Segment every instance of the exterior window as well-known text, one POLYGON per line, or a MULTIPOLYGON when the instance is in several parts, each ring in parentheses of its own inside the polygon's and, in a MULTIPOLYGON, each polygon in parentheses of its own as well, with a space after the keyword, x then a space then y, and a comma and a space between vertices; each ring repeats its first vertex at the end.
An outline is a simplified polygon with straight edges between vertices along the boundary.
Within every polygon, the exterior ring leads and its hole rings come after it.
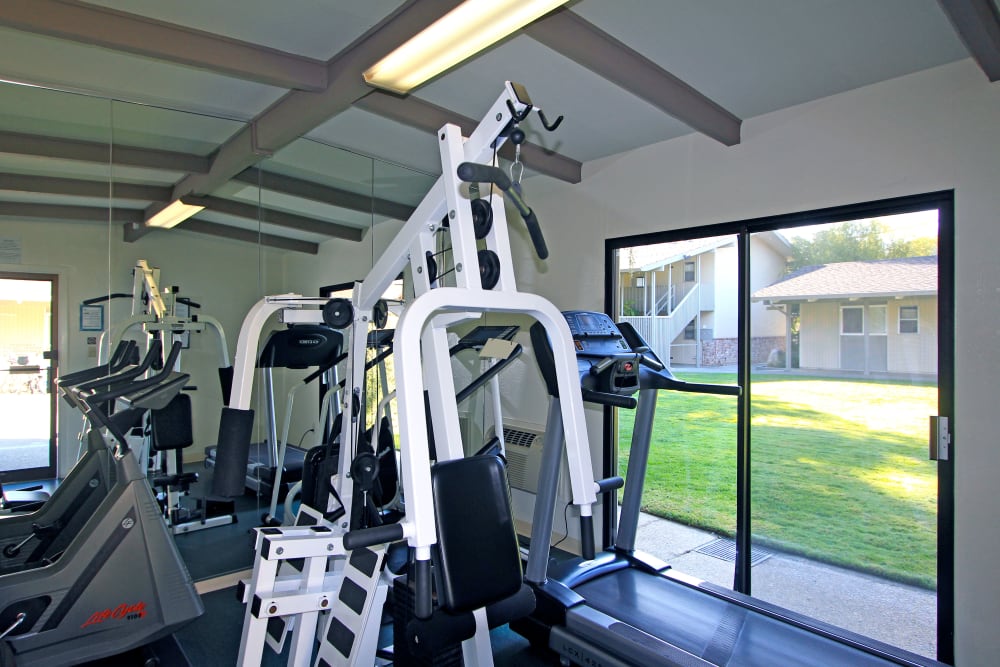
POLYGON ((918 306, 901 306, 899 310, 899 334, 914 333, 918 333, 919 326, 918 325, 918 306))
POLYGON ((684 282, 695 282, 695 262, 691 261, 686 261, 684 264, 684 282))
POLYGON ((868 307, 869 327, 869 335, 887 335, 887 307, 883 305, 873 305, 868 307))
POLYGON ((684 328, 684 340, 696 340, 696 325, 694 319, 684 328))
POLYGON ((861 335, 865 332, 863 327, 864 319, 864 307, 843 307, 841 310, 841 334, 848 335, 861 335))

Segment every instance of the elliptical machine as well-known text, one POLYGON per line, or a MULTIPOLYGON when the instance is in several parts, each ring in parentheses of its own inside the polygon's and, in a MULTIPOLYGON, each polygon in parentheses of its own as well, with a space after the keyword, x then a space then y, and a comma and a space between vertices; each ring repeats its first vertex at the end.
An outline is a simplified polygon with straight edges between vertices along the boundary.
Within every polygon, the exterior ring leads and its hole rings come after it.
MULTIPOLYGON (((189 376, 171 371, 169 362, 164 370, 148 379, 132 380, 132 370, 98 380, 98 388, 64 387, 85 412, 91 427, 89 441, 94 449, 103 440, 101 432, 106 431, 114 450, 107 458, 110 487, 103 499, 65 548, 26 568, 0 577, 0 666, 33 665, 53 667, 76 664, 115 655, 162 639, 203 613, 203 607, 186 568, 160 514, 157 502, 125 437, 126 427, 148 409, 161 408, 180 392, 189 376), (122 402, 127 408, 111 415, 111 404, 122 402)), ((60 507, 55 494, 45 507, 60 507)), ((175 342, 170 357, 175 359, 181 344, 175 342)))

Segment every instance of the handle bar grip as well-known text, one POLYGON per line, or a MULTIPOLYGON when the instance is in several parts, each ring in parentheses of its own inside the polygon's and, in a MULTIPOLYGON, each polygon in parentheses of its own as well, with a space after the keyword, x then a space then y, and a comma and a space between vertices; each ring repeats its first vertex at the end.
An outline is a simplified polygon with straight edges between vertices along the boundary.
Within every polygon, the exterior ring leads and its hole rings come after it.
POLYGON ((633 397, 584 389, 582 392, 584 401, 615 407, 630 409, 635 409, 637 405, 637 401, 633 397))
POLYGON ((595 556, 595 547, 593 521, 593 516, 588 516, 580 515, 581 555, 584 560, 593 560, 595 556))
POLYGON ((508 176, 500 168, 471 162, 464 162, 457 167, 457 175, 464 182, 489 182, 494 184, 504 191, 515 206, 524 220, 539 259, 546 259, 548 255, 548 249, 540 228, 537 218, 531 208, 527 206, 520 194, 514 189, 508 176))
POLYGON ((644 353, 639 353, 639 359, 640 363, 656 371, 662 371, 665 367, 658 359, 644 353))
POLYGON ((403 525, 397 523, 370 528, 353 530, 347 533, 343 536, 343 545, 345 549, 349 550, 397 541, 404 537, 404 529, 403 525))
POLYGON ((595 482, 598 494, 602 494, 622 488, 624 485, 624 479, 619 476, 614 476, 608 478, 597 480, 595 482))
POLYGON ((678 380, 670 380, 664 384, 662 388, 675 391, 694 393, 740 396, 742 393, 742 387, 735 385, 725 385, 711 384, 691 383, 678 380))

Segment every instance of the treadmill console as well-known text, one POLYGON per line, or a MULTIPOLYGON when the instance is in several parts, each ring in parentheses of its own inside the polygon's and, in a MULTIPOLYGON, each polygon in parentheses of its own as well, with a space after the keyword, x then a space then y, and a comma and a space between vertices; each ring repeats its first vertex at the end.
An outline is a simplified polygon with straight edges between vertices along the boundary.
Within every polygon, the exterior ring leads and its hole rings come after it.
POLYGON ((617 395, 630 395, 639 390, 639 356, 635 354, 612 319, 605 313, 586 311, 567 311, 563 313, 572 334, 581 376, 582 389, 617 395))

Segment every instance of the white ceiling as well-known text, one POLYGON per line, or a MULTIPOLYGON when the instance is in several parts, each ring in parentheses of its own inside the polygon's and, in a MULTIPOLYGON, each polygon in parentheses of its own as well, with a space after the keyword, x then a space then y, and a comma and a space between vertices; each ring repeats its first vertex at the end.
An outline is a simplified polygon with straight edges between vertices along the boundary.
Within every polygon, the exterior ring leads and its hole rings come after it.
MULTIPOLYGON (((439 169, 433 132, 410 125, 410 102, 430 103, 441 112, 476 120, 496 98, 505 79, 521 82, 548 116, 565 115, 565 121, 554 134, 529 125, 528 140, 579 164, 695 131, 661 108, 522 32, 421 87, 407 99, 374 94, 384 104, 402 104, 403 123, 347 103, 317 120, 286 112, 279 128, 295 128, 298 141, 273 140, 274 109, 328 109, 329 99, 360 83, 360 68, 325 92, 289 93, 289 88, 233 74, 203 62, 199 67, 156 52, 160 44, 137 56, 126 46, 95 46, 83 28, 58 26, 66 7, 88 10, 98 19, 107 8, 175 30, 181 44, 195 30, 218 36, 217 44, 255 45, 260 56, 295 54, 303 67, 322 67, 368 33, 374 41, 387 17, 398 12, 444 12, 449 0, 391 0, 339 1, 205 0, 34 0, 43 4, 28 26, 15 9, 0 7, 0 78, 57 90, 0 84, 0 174, 103 180, 174 187, 173 194, 209 195, 359 228, 386 217, 267 189, 260 192, 248 181, 230 182, 213 156, 237 149, 235 136, 256 118, 263 138, 279 144, 257 147, 273 157, 237 155, 270 173, 414 206, 439 169), (117 161, 127 146, 208 157, 210 191, 186 189, 188 171, 154 165, 128 166, 117 161), (80 161, 79 154, 44 157, 16 148, 3 132, 116 145, 109 163, 80 161)), ((616 77, 630 78, 629 48, 742 120, 970 56, 943 7, 995 0, 583 0, 569 3, 569 10, 627 47, 611 65, 616 77)), ((94 205, 93 199, 19 185, 20 190, 0 190, 0 202, 94 205)), ((256 229, 254 221, 208 210, 199 216, 220 225, 256 229)), ((318 243, 325 236, 272 224, 269 234, 318 243)), ((164 201, 135 199, 114 205, 144 210, 164 201)))

